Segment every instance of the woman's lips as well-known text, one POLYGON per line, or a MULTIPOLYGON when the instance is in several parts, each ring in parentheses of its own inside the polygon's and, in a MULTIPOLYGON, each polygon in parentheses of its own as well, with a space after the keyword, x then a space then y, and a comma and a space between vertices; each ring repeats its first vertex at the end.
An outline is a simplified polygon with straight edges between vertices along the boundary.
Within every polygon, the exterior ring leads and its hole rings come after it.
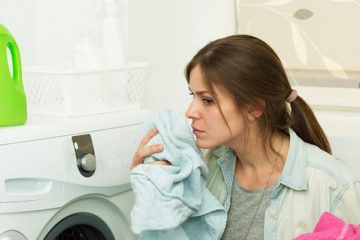
POLYGON ((193 131, 193 134, 197 136, 198 135, 200 135, 206 132, 204 131, 203 131, 194 127, 192 127, 193 131))

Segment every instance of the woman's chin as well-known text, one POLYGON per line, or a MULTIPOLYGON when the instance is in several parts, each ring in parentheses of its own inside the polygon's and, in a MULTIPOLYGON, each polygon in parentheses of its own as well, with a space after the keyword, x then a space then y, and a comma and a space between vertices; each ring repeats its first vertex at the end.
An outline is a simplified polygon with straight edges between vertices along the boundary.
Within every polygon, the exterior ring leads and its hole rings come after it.
POLYGON ((205 149, 209 149, 215 147, 215 145, 200 139, 196 139, 196 145, 200 148, 205 149))

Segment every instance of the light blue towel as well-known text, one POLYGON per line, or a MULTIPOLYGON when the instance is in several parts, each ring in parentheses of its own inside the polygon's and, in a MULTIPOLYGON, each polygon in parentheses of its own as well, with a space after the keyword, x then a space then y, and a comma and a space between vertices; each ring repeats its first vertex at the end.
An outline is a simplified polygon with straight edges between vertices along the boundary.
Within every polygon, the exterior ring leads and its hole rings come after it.
POLYGON ((220 239, 225 227, 227 214, 219 201, 206 189, 204 179, 208 171, 201 157, 201 153, 196 144, 186 119, 177 112, 168 110, 155 115, 144 124, 146 133, 156 127, 159 133, 148 144, 161 144, 165 147, 163 151, 147 158, 145 162, 167 159, 172 165, 165 166, 142 164, 133 169, 130 176, 132 186, 135 196, 135 204, 131 212, 132 228, 135 233, 140 234, 140 240, 169 240, 215 240, 220 239))

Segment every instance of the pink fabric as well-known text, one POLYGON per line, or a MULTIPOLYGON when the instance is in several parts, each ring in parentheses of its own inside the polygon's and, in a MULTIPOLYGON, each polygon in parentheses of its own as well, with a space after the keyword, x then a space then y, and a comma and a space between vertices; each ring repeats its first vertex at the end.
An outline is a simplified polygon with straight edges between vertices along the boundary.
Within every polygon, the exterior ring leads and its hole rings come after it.
POLYGON ((360 240, 360 226, 351 224, 346 224, 340 219, 328 212, 324 212, 321 216, 313 232, 311 233, 303 234, 293 240, 360 240))

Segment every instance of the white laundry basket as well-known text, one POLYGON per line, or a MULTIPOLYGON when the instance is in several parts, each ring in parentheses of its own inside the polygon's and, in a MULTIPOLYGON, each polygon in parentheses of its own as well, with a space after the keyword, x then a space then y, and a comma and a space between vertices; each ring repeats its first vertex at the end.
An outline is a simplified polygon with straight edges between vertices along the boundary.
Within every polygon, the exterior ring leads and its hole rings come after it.
POLYGON ((111 69, 92 71, 83 71, 79 72, 66 70, 66 67, 50 66, 35 67, 24 69, 23 73, 24 85, 27 97, 28 112, 31 114, 61 116, 77 116, 94 114, 117 111, 135 108, 139 108, 141 99, 143 92, 143 82, 148 66, 146 63, 132 63, 126 66, 116 69, 111 69))

